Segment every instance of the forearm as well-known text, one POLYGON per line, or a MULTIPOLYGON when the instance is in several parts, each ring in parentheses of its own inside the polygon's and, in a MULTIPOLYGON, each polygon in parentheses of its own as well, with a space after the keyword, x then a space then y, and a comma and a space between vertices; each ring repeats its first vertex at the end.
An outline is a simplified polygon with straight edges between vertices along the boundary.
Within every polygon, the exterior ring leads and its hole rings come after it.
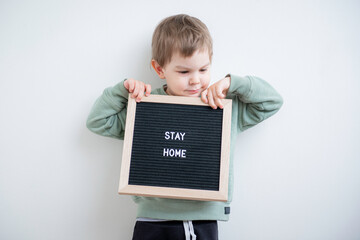
POLYGON ((88 117, 86 125, 87 125, 88 129, 95 133, 105 136, 113 137, 122 139, 124 132, 126 116, 126 109, 128 98, 128 92, 124 86, 123 81, 112 87, 108 88, 104 90, 103 94, 97 99, 92 108, 88 117))
POLYGON ((229 98, 235 98, 239 100, 238 107, 238 116, 239 114, 238 124, 241 131, 253 126, 262 121, 268 118, 277 112, 283 104, 283 100, 279 93, 269 84, 265 81, 260 78, 251 76, 239 77, 231 74, 231 82, 229 90, 227 96, 229 98))

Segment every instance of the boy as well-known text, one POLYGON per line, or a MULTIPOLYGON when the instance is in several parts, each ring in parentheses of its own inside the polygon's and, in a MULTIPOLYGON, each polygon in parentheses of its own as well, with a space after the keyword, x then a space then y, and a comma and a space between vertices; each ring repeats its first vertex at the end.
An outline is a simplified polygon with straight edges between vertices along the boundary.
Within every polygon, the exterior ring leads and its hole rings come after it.
MULTIPOLYGON (((152 94, 165 95, 173 95, 193 97, 201 97, 202 101, 208 104, 214 109, 223 107, 221 99, 228 98, 233 99, 232 110, 232 122, 231 149, 233 151, 237 133, 246 130, 274 114, 278 111, 282 104, 282 98, 269 84, 257 77, 240 77, 230 74, 209 87, 210 79, 210 70, 212 55, 212 39, 206 26, 199 19, 182 14, 166 18, 157 26, 154 32, 152 42, 152 66, 161 79, 165 79, 166 83, 162 88, 151 91, 151 86, 140 81, 130 78, 123 81, 111 88, 107 88, 95 103, 88 118, 87 126, 91 131, 106 136, 123 139, 125 126, 127 100, 129 96, 135 98, 138 102, 145 96, 152 94)), ((133 200, 138 204, 137 219, 133 236, 133 240, 188 239, 209 240, 218 239, 217 220, 228 221, 230 212, 230 203, 232 199, 233 181, 233 155, 231 150, 230 159, 229 190, 228 203, 221 202, 181 200, 145 197, 134 196, 133 200)))

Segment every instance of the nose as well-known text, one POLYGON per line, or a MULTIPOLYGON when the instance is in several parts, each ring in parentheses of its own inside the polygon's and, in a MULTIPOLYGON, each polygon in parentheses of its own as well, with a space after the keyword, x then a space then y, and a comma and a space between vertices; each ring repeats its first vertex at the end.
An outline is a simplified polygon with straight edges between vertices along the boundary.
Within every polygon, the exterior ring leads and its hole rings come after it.
POLYGON ((200 78, 199 74, 194 73, 194 74, 190 77, 189 84, 193 85, 201 83, 200 82, 200 78))

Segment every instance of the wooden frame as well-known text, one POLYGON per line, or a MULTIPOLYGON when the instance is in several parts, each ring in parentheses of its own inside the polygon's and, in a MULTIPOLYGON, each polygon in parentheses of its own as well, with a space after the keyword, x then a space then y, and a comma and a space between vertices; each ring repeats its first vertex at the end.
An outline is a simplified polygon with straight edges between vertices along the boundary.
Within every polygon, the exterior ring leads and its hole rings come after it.
MULTIPOLYGON (((135 122, 136 104, 137 104, 135 100, 129 96, 127 112, 126 125, 122 159, 119 187, 119 194, 156 197, 180 199, 186 199, 208 201, 227 201, 228 195, 228 180, 229 172, 230 150, 231 121, 232 101, 228 99, 222 99, 223 106, 223 117, 222 130, 221 151, 220 168, 219 191, 177 188, 129 185, 129 178, 131 158, 132 148, 132 142, 135 122)), ((165 103, 186 105, 190 105, 209 106, 202 102, 200 98, 190 97, 171 96, 161 95, 150 95, 150 96, 142 98, 141 102, 165 103)))

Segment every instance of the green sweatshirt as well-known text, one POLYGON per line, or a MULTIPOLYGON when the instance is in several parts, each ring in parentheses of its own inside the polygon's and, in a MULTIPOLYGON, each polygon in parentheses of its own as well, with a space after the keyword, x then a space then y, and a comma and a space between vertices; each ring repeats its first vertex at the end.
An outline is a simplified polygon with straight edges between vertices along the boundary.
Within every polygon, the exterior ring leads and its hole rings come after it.
MULTIPOLYGON (((158 219, 175 220, 218 220, 227 221, 229 218, 229 207, 232 200, 233 190, 233 152, 235 145, 237 134, 255 125, 276 113, 282 105, 283 101, 281 96, 266 82, 260 78, 251 76, 241 77, 230 75, 231 81, 228 93, 226 98, 232 99, 231 141, 230 162, 229 177, 228 202, 204 201, 183 200, 133 196, 133 199, 138 205, 137 217, 158 219)), ((128 92, 124 86, 123 81, 112 87, 105 89, 103 93, 96 101, 88 117, 87 124, 88 129, 95 133, 106 136, 123 140, 124 136, 127 106, 128 92)), ((163 88, 154 89, 151 94, 162 95, 167 95, 163 88)))

